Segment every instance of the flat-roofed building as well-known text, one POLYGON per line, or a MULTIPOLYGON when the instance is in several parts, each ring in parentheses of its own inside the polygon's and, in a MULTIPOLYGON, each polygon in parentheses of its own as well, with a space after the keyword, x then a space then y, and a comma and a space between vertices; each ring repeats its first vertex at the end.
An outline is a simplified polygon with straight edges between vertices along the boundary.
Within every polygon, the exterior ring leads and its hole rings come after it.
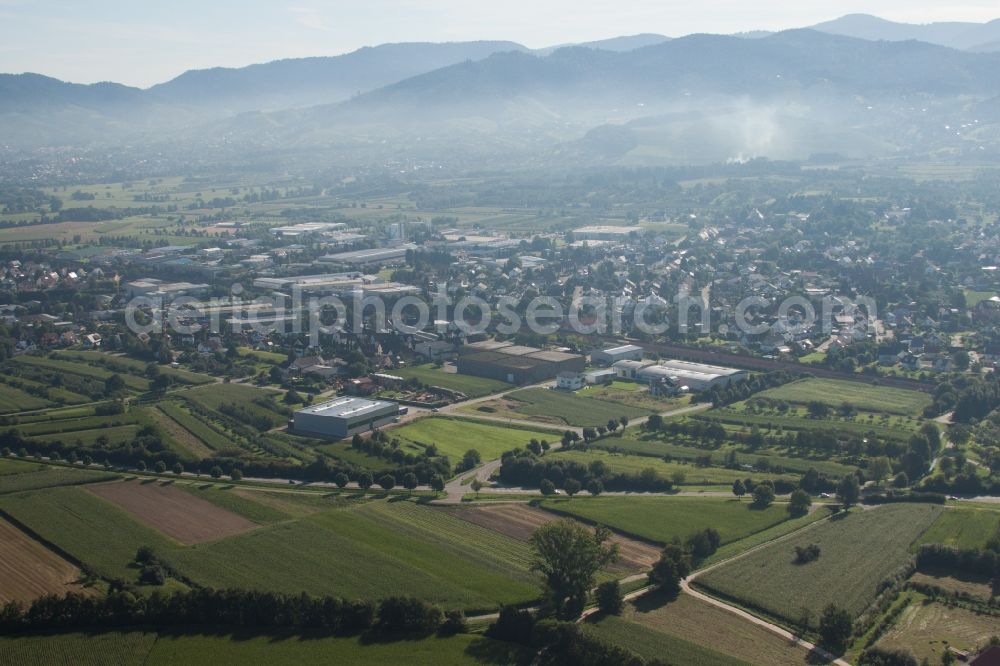
POLYGON ((541 349, 504 342, 488 340, 467 345, 461 349, 456 365, 459 373, 495 379, 515 384, 527 384, 536 383, 556 378, 560 372, 583 372, 585 365, 585 357, 581 355, 541 349))
POLYGON ((653 384, 666 381, 679 386, 685 386, 694 391, 700 391, 716 386, 725 386, 731 383, 745 379, 747 374, 744 370, 677 360, 667 360, 658 362, 646 361, 622 360, 612 365, 618 377, 653 384))
POLYGON ((610 366, 619 361, 626 360, 631 360, 640 361, 643 359, 644 351, 641 347, 634 345, 621 345, 614 347, 600 349, 592 351, 590 355, 592 363, 596 365, 610 366))
POLYGON ((413 250, 418 247, 413 244, 405 244, 397 247, 387 248, 376 248, 337 253, 323 256, 318 259, 316 263, 342 265, 362 265, 391 262, 397 262, 404 259, 408 250, 413 250))
POLYGON ((332 400, 300 409, 295 412, 289 426, 291 430, 297 433, 317 436, 342 438, 390 423, 401 413, 400 406, 395 402, 379 400, 372 400, 350 396, 341 396, 332 400))

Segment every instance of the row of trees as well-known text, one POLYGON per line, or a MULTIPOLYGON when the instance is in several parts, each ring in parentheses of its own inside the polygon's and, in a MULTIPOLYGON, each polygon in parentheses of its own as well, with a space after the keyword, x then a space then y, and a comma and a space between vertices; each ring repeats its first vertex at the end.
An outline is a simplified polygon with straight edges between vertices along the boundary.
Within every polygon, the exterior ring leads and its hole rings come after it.
POLYGON ((428 633, 439 630, 458 631, 464 627, 464 619, 460 613, 446 613, 435 605, 409 597, 390 597, 378 603, 370 600, 348 600, 330 596, 316 597, 305 594, 294 595, 238 589, 219 590, 201 589, 179 591, 166 595, 156 591, 148 595, 138 595, 119 588, 99 597, 72 592, 62 596, 48 595, 37 598, 27 607, 14 600, 0 608, 0 633, 14 633, 29 630, 57 630, 138 626, 174 627, 277 628, 317 629, 337 634, 358 634, 369 630, 428 633))
POLYGON ((668 492, 674 487, 670 479, 661 478, 654 469, 650 468, 637 474, 615 473, 601 461, 593 461, 588 467, 576 461, 540 457, 531 451, 523 449, 514 449, 503 454, 500 470, 500 478, 503 483, 515 486, 544 488, 553 491, 558 488, 576 492, 585 487, 596 494, 605 490, 626 490, 668 492))

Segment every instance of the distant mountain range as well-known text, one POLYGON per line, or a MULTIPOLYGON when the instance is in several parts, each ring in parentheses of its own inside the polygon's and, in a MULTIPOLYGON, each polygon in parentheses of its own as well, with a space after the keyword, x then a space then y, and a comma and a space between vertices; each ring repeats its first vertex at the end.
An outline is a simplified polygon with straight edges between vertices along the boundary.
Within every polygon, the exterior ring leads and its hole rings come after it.
POLYGON ((900 41, 911 40, 921 41, 961 50, 976 51, 1000 51, 1000 18, 984 24, 965 22, 941 22, 925 24, 911 24, 891 22, 877 17, 865 14, 850 14, 837 19, 812 26, 813 30, 868 40, 900 41))
MULTIPOLYGON (((516 133, 518 144, 561 144, 567 152, 591 150, 608 155, 640 151, 644 141, 678 142, 697 152, 697 138, 745 126, 742 119, 767 109, 767 122, 787 136, 792 125, 806 138, 812 125, 819 135, 851 118, 850 142, 840 130, 831 141, 890 151, 900 146, 886 137, 907 127, 912 140, 928 140, 928 129, 915 130, 901 116, 922 124, 937 107, 955 110, 971 103, 988 110, 992 99, 1000 97, 1000 51, 1000 22, 905 25, 863 15, 852 15, 808 29, 732 36, 695 35, 674 39, 655 34, 642 34, 574 45, 533 50, 509 41, 386 44, 338 56, 283 60, 240 68, 195 70, 145 90, 112 83, 75 85, 37 74, 0 75, 0 144, 24 147, 155 141, 225 141, 227 145, 325 145, 332 141, 383 143, 385 138, 427 132, 443 141, 466 133, 504 145, 503 133, 516 133), (713 131, 704 122, 711 116, 718 125, 713 131)), ((752 154, 756 130, 746 125, 746 144, 752 154)), ((809 140, 817 151, 830 149, 824 142, 809 140)))

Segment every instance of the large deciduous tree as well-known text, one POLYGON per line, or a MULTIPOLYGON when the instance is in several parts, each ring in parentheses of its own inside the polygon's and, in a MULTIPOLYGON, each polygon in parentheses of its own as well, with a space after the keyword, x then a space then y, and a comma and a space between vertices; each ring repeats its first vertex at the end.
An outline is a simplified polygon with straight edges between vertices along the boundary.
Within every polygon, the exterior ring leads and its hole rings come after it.
POLYGON ((534 554, 532 568, 544 577, 547 600, 554 613, 561 618, 576 618, 582 612, 588 591, 593 587, 596 574, 604 566, 618 559, 618 544, 605 545, 611 534, 607 528, 599 527, 593 531, 570 519, 564 519, 539 527, 529 540, 534 554))

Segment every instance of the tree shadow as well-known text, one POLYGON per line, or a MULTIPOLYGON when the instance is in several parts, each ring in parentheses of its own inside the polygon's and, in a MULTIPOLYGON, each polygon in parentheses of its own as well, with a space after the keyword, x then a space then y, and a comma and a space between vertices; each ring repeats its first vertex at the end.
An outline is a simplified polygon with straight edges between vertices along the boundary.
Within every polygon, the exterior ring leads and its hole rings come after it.
POLYGON ((653 612, 674 601, 680 596, 680 590, 674 591, 667 591, 659 589, 654 589, 639 597, 632 600, 632 604, 637 613, 648 613, 653 612))
POLYGON ((469 656, 470 660, 481 664, 516 664, 520 666, 526 666, 531 663, 534 656, 533 652, 523 647, 510 643, 487 638, 477 638, 468 645, 464 653, 469 656))
POLYGON ((423 632, 384 632, 374 630, 363 633, 359 638, 359 642, 363 645, 388 644, 404 642, 411 642, 422 641, 435 633, 433 631, 423 632))
POLYGON ((828 659, 825 658, 815 649, 810 650, 806 658, 806 663, 811 664, 819 665, 824 664, 828 664, 833 663, 828 659))

